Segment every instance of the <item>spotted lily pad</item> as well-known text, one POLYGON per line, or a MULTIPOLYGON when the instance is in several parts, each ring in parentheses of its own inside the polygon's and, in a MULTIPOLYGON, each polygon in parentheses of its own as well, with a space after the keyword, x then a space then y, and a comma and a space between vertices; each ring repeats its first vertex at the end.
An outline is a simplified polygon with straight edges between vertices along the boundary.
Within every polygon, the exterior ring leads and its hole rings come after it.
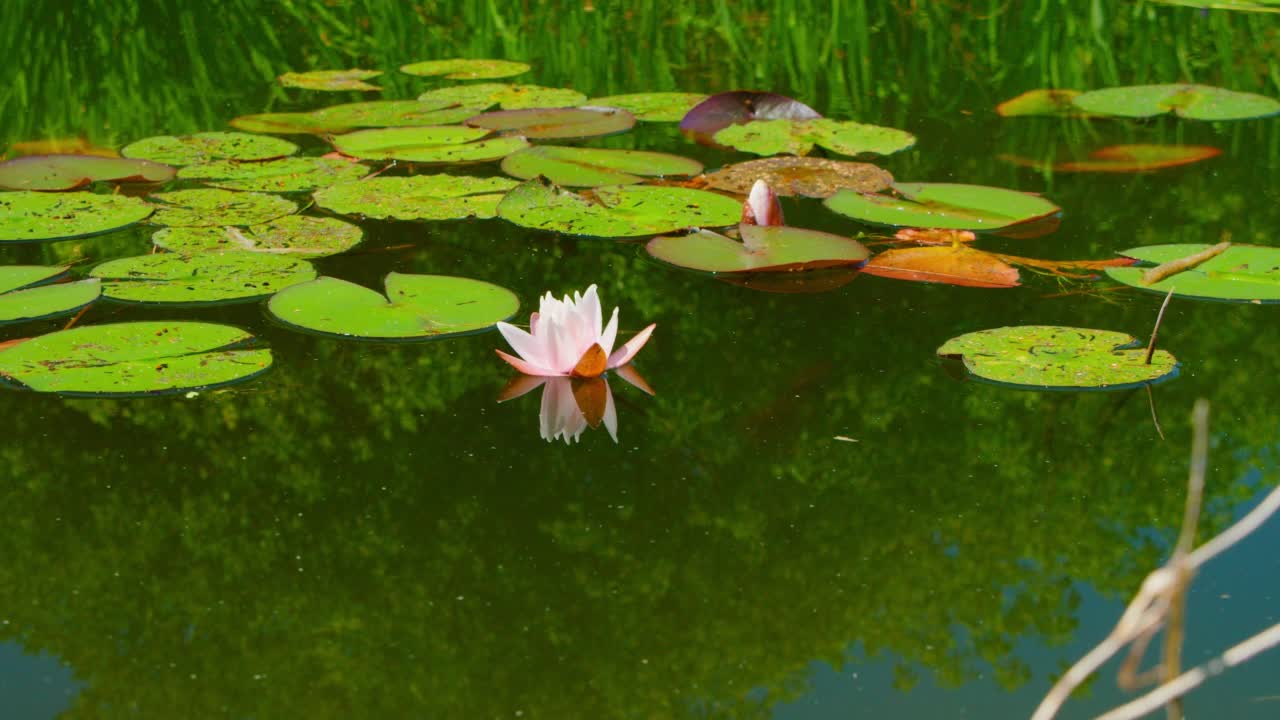
POLYGON ((844 188, 862 193, 873 193, 889 188, 894 180, 889 172, 871 164, 815 158, 782 156, 748 161, 727 166, 702 178, 707 187, 747 195, 757 180, 765 180, 778 196, 795 196, 827 198, 844 188))
POLYGON ((29 339, 0 349, 0 376, 29 390, 72 395, 122 396, 176 392, 207 388, 250 379, 269 368, 273 359, 269 349, 246 347, 255 338, 237 327, 197 322, 134 322, 80 327, 29 339))
POLYGON ((310 134, 341 133, 350 131, 354 126, 347 126, 317 118, 313 113, 291 112, 267 113, 244 115, 233 119, 228 123, 236 129, 251 133, 270 134, 310 134))
POLYGON ((339 183, 357 180, 369 173, 369 168, 361 164, 333 158, 311 157, 295 157, 259 162, 218 161, 184 167, 177 175, 183 179, 201 180, 207 185, 228 190, 284 193, 309 191, 339 183))
POLYGON ((1128 334, 1110 331, 1053 326, 1016 326, 973 332, 949 340, 936 351, 939 356, 962 359, 966 369, 975 376, 995 383, 1038 389, 1120 389, 1154 382, 1175 376, 1178 361, 1167 351, 1156 350, 1149 365, 1145 362, 1146 350, 1144 345, 1128 334))
POLYGON ((403 65, 400 69, 404 73, 417 76, 442 76, 448 79, 470 80, 475 79, 498 79, 522 74, 530 70, 530 65, 520 62, 506 60, 484 59, 454 59, 426 61, 403 65))
POLYGON ((63 274, 68 268, 64 266, 2 266, 0 270, 0 323, 9 323, 55 316, 76 311, 94 301, 101 294, 98 280, 40 285, 36 284, 63 274))
POLYGON ((844 190, 827 199, 825 205, 836 212, 866 223, 899 227, 962 229, 978 231, 994 230, 1051 216, 1062 211, 1059 207, 1037 195, 995 187, 944 183, 897 183, 892 187, 896 194, 865 194, 844 190))
POLYGON ((1280 114, 1280 101, 1266 96, 1228 90, 1210 86, 1186 84, 1162 84, 1111 88, 1083 93, 1072 100, 1076 107, 1090 113, 1126 117, 1151 117, 1170 112, 1187 119, 1217 121, 1251 119, 1280 114))
POLYGON ((357 226, 332 218, 292 215, 265 223, 244 228, 230 227, 183 227, 162 229, 153 234, 152 241, 158 247, 175 252, 187 254, 202 252, 243 251, 304 257, 320 257, 341 253, 357 245, 362 239, 363 231, 357 226))
POLYGON ((217 160, 267 160, 291 155, 297 152, 299 146, 282 139, 238 132, 207 132, 183 136, 156 136, 137 141, 122 148, 121 153, 124 157, 141 159, 177 166, 196 164, 217 160))
POLYGON ((507 191, 518 184, 508 178, 482 178, 442 174, 401 177, 378 177, 330 187, 316 193, 314 197, 319 206, 340 214, 379 219, 420 220, 450 220, 470 217, 491 218, 496 214, 499 201, 507 191))
MULTIPOLYGON (((1142 276, 1149 267, 1129 267, 1109 268, 1105 271, 1114 280, 1145 291, 1166 294, 1172 289, 1176 296, 1233 302, 1266 303, 1280 302, 1280 248, 1249 245, 1232 245, 1220 254, 1193 267, 1148 285, 1143 283, 1142 276)), ((1122 255, 1150 264, 1160 264, 1192 255, 1210 247, 1202 244, 1173 244, 1139 247, 1121 251, 1122 255)))
POLYGON ((613 108, 591 107, 572 108, 535 108, 489 112, 465 120, 468 126, 498 131, 515 132, 528 138, 549 139, 579 138, 607 135, 627 131, 635 125, 635 117, 626 111, 613 108))
POLYGON ((512 176, 525 179, 541 176, 558 185, 581 187, 630 184, 641 182, 647 177, 682 176, 697 175, 702 169, 702 164, 694 160, 664 153, 624 150, 547 146, 533 146, 510 155, 502 161, 502 170, 512 176))
POLYGON ((860 264, 870 256, 870 252, 856 240, 822 232, 784 226, 740 225, 740 241, 706 230, 682 236, 667 236, 655 238, 645 246, 649 254, 665 262, 690 269, 714 273, 795 271, 860 264))
POLYGON ((390 128, 359 131, 333 138, 334 147, 345 155, 367 159, 391 159, 414 162, 438 164, 477 162, 496 160, 528 146, 527 141, 521 136, 491 137, 490 130, 453 126, 390 128))
POLYGON ((809 120, 782 119, 757 121, 728 127, 714 134, 713 141, 717 144, 760 155, 773 155, 784 153, 806 156, 816 144, 836 153, 850 156, 865 153, 888 155, 915 145, 915 136, 902 130, 880 126, 822 118, 809 120))
POLYGON ((131 183, 162 183, 174 178, 175 169, 170 166, 143 160, 85 155, 56 154, 20 157, 0 164, 0 188, 19 190, 66 191, 84 188, 94 182, 131 183))
POLYGON ((280 86, 321 91, 378 91, 382 88, 363 81, 380 76, 382 72, 376 70, 351 69, 347 70, 328 70, 284 73, 277 78, 280 86))
POLYGON ((55 194, 33 191, 0 192, 0 242, 56 240, 94 235, 121 229, 145 219, 153 213, 153 207, 140 199, 119 195, 106 195, 83 192, 62 194, 55 194))
POLYGON ((797 100, 779 94, 750 91, 730 91, 712 95, 691 109, 680 121, 680 130, 700 143, 715 144, 712 138, 720 131, 733 125, 776 119, 798 120, 817 119, 823 116, 815 110, 797 100))
POLYGON ((1194 145, 1127 144, 1104 147, 1092 152, 1084 159, 1047 163, 1012 155, 1000 155, 1001 159, 1017 165, 1058 172, 1096 172, 1125 173, 1144 172, 1190 164, 1212 158, 1221 154, 1221 150, 1212 146, 1194 145))
POLYGON ((386 296, 365 287, 331 277, 325 277, 287 289, 273 297, 268 304, 268 311, 281 322, 318 333, 364 339, 389 340, 411 340, 432 339, 489 329, 496 323, 511 318, 519 307, 518 298, 509 290, 483 281, 449 276, 401 274, 392 272, 385 278, 386 296))
POLYGON ((1073 100, 1082 93, 1076 90, 1044 89, 1035 89, 1021 94, 996 106, 996 113, 1004 117, 1025 116, 1060 116, 1065 117, 1084 116, 1088 114, 1074 105, 1073 100))
POLYGON ((600 107, 616 107, 630 112, 639 120, 647 122, 678 122, 694 107, 708 98, 707 94, 675 92, 654 92, 608 96, 591 99, 588 105, 600 107))
POLYGON ((305 114, 313 125, 336 133, 352 128, 410 127, 444 125, 463 121, 486 108, 482 105, 461 105, 446 102, 426 103, 413 100, 387 100, 342 104, 321 109, 305 114))
POLYGON ((140 303, 195 304, 221 303, 250 300, 270 295, 288 286, 314 279, 317 271, 307 261, 285 256, 243 251, 203 252, 190 254, 160 253, 108 261, 93 268, 89 275, 103 280, 103 295, 114 300, 140 303))
POLYGON ((418 101, 433 104, 457 105, 478 107, 484 109, 497 105, 504 109, 547 108, 569 107, 580 105, 586 101, 586 96, 574 90, 562 88, 551 88, 534 85, 517 85, 493 83, 483 83, 442 88, 424 93, 418 97, 418 101))
POLYGON ((155 194, 148 196, 157 209, 150 219, 151 223, 160 225, 190 227, 226 225, 253 225, 295 213, 299 209, 295 203, 277 196, 263 193, 241 192, 219 189, 190 189, 155 194))
POLYGON ((631 185, 602 187, 579 194, 559 188, 539 179, 532 179, 511 190, 498 206, 498 215, 518 225, 572 235, 600 237, 633 237, 660 234, 693 227, 720 227, 738 223, 742 210, 740 202, 728 197, 705 191, 685 188, 631 185))

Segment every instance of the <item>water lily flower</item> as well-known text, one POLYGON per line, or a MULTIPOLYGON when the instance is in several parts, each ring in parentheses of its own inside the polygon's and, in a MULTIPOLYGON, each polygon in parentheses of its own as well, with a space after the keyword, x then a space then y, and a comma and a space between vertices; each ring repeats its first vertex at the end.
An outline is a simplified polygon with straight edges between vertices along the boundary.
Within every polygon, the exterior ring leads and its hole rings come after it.
POLYGON ((778 226, 785 224, 782 208, 776 192, 762 179, 757 179, 744 205, 740 223, 749 225, 778 226))
MULTIPOLYGON (((618 419, 612 392, 606 376, 588 378, 566 377, 536 377, 521 375, 510 381, 497 398, 500 403, 515 399, 542 387, 542 393, 539 414, 539 428, 541 437, 548 442, 562 440, 567 444, 575 443, 588 428, 598 428, 602 423, 614 442, 618 442, 618 419)), ((631 366, 623 366, 618 369, 617 375, 647 394, 653 395, 654 391, 631 366)))
POLYGON ((529 333, 502 321, 496 327, 520 357, 514 357, 498 349, 497 354, 523 374, 537 376, 595 377, 606 371, 629 363, 649 339, 656 325, 650 324, 617 350, 613 350, 618 328, 618 310, 616 306, 607 325, 602 328, 602 308, 594 283, 583 293, 557 300, 549 292, 541 298, 539 310, 531 315, 529 333))

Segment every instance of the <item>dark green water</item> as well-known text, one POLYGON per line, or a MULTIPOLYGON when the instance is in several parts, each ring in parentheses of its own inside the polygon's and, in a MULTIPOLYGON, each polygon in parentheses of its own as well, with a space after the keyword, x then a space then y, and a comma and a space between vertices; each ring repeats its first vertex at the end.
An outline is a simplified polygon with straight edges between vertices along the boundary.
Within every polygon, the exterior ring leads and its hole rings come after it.
MULTIPOLYGON (((607 308, 620 305, 624 333, 656 321, 659 330, 636 363, 658 394, 653 398, 614 380, 620 439, 590 430, 572 446, 540 438, 538 393, 497 405, 511 371, 494 356, 497 333, 410 346, 349 343, 297 334, 267 322, 260 305, 178 311, 97 304, 79 323, 178 318, 227 322, 252 330, 275 350, 275 369, 251 384, 186 398, 69 400, 1 392, 0 499, 0 718, 771 717, 1026 718, 1059 672, 1106 633, 1143 576, 1163 560, 1180 524, 1194 399, 1214 403, 1206 531, 1221 530, 1277 481, 1280 332, 1274 308, 1173 301, 1160 337, 1182 363, 1182 376, 1153 390, 1166 440, 1156 433, 1146 392, 1041 394, 953 380, 935 360, 935 347, 959 333, 1011 324, 1060 324, 1149 333, 1160 298, 1025 273, 1023 288, 987 291, 863 277, 825 294, 768 294, 658 265, 635 243, 554 237, 494 220, 429 224, 367 222, 364 252, 319 261, 320 272, 375 286, 388 271, 468 275, 516 289, 528 313, 539 294, 599 286, 607 308)), ((796 95, 835 115, 906 128, 920 136, 917 148, 883 162, 901 180, 974 182, 1044 192, 1065 209, 1060 231, 1032 240, 984 240, 984 247, 1041 258, 1103 258, 1132 245, 1233 240, 1271 245, 1280 216, 1280 125, 1276 119, 1217 125, 1161 120, 1141 123, 995 118, 991 104, 1057 75, 1083 83, 1196 80, 1278 95, 1272 66, 1280 20, 1141 5, 1095 3, 1090 15, 1056 2, 998 22, 985 13, 900 15, 877 3, 852 3, 833 21, 828 6, 745 4, 740 18, 716 2, 678 10, 536 3, 522 9, 475 3, 337 9, 286 2, 265 17, 195 17, 175 3, 140 2, 111 16, 68 3, 18 4, 3 22, 31 27, 36 52, 6 83, 0 141, 79 133, 110 145, 161 132, 213 129, 240 113, 325 106, 348 97, 275 91, 273 74, 314 65, 386 67, 429 57, 507 55, 537 64, 530 81, 599 95, 649 89, 771 89, 796 95), (999 153, 1046 157, 1124 142, 1205 143, 1225 151, 1207 163, 1143 176, 1043 175, 998 161, 999 153), (1083 39, 1072 51, 1039 50, 1039 36, 1083 39)), ((1213 564, 1193 587, 1186 663, 1196 663, 1276 621, 1280 584, 1273 525, 1213 564)), ((1271 719, 1280 711, 1280 658, 1273 653, 1213 681, 1187 701, 1192 716, 1271 719)), ((111 259, 149 251, 149 228, 84 240, 0 248, 3 264, 111 259)), ((695 147, 664 124, 591 144, 682 152, 714 167, 746 157, 695 147)), ((788 202, 790 224, 849 233, 863 229, 811 202, 788 202)), ((1063 717, 1088 718, 1121 700, 1109 669, 1063 717)), ((386 97, 411 97, 431 82, 392 77, 386 97)), ((51 322, 4 328, 0 341, 58 329, 51 322)))

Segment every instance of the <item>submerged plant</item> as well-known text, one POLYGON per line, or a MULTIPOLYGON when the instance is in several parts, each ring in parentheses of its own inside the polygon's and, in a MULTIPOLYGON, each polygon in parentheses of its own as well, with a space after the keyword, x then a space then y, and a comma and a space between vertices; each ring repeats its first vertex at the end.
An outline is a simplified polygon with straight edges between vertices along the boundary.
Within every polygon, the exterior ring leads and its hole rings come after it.
POLYGON ((656 325, 650 324, 617 350, 613 351, 618 329, 618 308, 615 308, 607 326, 602 327, 602 309, 596 285, 591 285, 586 291, 558 300, 549 292, 541 298, 539 310, 531 315, 529 333, 505 322, 497 322, 497 328, 520 357, 515 357, 497 349, 498 355, 522 373, 534 376, 557 376, 596 377, 606 371, 629 363, 647 342, 656 325))

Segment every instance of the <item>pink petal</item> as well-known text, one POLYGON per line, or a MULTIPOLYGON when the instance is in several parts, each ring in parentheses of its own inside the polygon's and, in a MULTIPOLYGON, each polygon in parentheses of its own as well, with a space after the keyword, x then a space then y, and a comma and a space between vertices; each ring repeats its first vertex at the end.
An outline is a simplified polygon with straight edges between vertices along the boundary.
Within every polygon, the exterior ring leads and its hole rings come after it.
POLYGON ((742 210, 741 224, 768 226, 783 225, 784 221, 780 202, 774 190, 763 179, 757 179, 742 210))
POLYGON ((558 373, 554 371, 534 365, 496 349, 495 348, 495 352, 505 361, 518 371, 527 375, 549 377, 562 376, 566 373, 558 373))
POLYGON ((604 351, 607 357, 612 353, 617 334, 619 310, 615 307, 609 322, 600 336, 598 343, 604 351))
POLYGON ((501 403, 518 398, 540 387, 550 380, 544 376, 531 376, 524 373, 513 377, 498 395, 497 402, 501 403))
POLYGON ((537 329, 540 316, 540 312, 533 312, 530 316, 530 328, 529 333, 534 336, 538 335, 537 334, 537 329))
POLYGON ((603 416, 603 423, 616 445, 618 441, 617 432, 617 415, 612 393, 606 379, 605 383, 606 393, 606 405, 603 416))
POLYGON ((592 343, 596 342, 601 335, 602 319, 602 309, 598 294, 597 286, 593 283, 586 291, 578 304, 579 311, 586 324, 586 328, 592 336, 592 343))
POLYGON ((552 363, 546 348, 546 344, 543 339, 537 338, 514 326, 504 322, 498 322, 495 326, 519 356, 532 365, 544 367, 551 367, 552 363))
POLYGON ((657 324, 652 324, 640 332, 611 355, 608 362, 608 368, 614 368, 629 363, 640 350, 645 345, 657 324))
POLYGON ((540 411, 540 433, 542 438, 549 442, 561 437, 567 445, 576 440, 587 427, 586 419, 579 408, 573 395, 571 382, 566 379, 553 379, 544 386, 540 411))

